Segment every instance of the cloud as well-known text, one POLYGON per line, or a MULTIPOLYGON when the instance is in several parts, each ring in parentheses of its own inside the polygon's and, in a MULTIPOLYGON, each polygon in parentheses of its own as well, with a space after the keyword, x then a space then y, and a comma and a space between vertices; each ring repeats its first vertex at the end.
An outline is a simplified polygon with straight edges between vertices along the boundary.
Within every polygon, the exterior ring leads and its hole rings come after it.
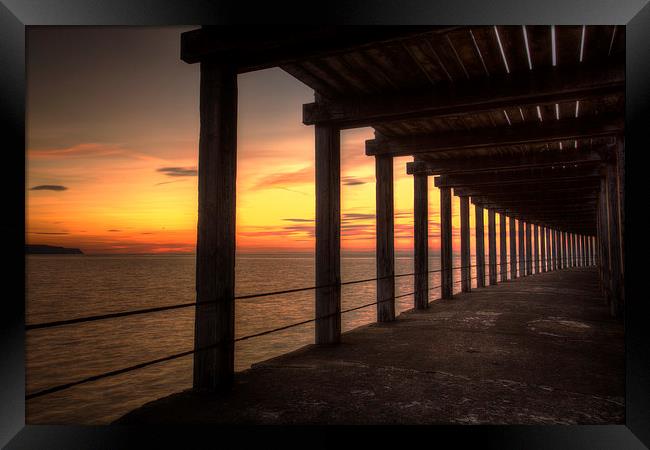
POLYGON ((284 218, 286 219, 282 219, 282 220, 291 222, 304 223, 310 223, 315 221, 312 219, 293 218, 284 218))
POLYGON ((299 170, 291 172, 286 172, 265 176, 258 181, 254 187, 254 189, 259 189, 275 187, 285 187, 289 185, 309 184, 314 182, 314 166, 308 166, 299 170))
POLYGON ((344 213, 343 215, 343 219, 344 221, 363 220, 368 220, 375 219, 375 214, 353 213, 344 213))
POLYGON ((106 231, 110 232, 120 232, 123 230, 115 229, 110 229, 106 231))
POLYGON ((346 177, 343 177, 342 180, 343 185, 350 186, 362 185, 367 183, 368 182, 362 179, 349 176, 346 177))
POLYGON ((32 234, 47 235, 67 235, 70 233, 66 232, 31 232, 32 234))
POLYGON ((39 186, 35 186, 30 189, 32 191, 42 190, 57 191, 64 191, 68 189, 66 186, 58 185, 37 185, 39 186))
POLYGON ((161 172, 168 176, 174 177, 178 177, 197 176, 198 172, 196 167, 164 167, 157 169, 157 172, 161 172))

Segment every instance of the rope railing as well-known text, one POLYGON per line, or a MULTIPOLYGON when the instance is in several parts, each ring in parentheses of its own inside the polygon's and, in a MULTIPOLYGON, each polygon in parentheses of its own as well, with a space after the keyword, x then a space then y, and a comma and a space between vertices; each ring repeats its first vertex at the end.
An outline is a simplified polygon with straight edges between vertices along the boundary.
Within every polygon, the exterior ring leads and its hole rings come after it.
MULTIPOLYGON (((25 398, 29 400, 84 384, 119 375, 157 364, 173 360, 222 346, 225 342, 219 342, 206 346, 200 347, 118 369, 94 375, 78 380, 54 386, 27 394, 25 398)), ((239 342, 289 329, 331 317, 348 313, 382 303, 414 295, 422 291, 415 291, 393 296, 389 298, 357 306, 336 312, 252 334, 233 339, 232 344, 239 342)), ((116 313, 47 323, 26 325, 27 330, 103 319, 175 309, 190 306, 196 306, 197 302, 190 303, 116 313)), ((320 286, 246 296, 235 297, 234 299, 251 298, 317 289, 323 287, 330 287, 340 285, 348 285, 385 279, 391 276, 320 286)), ((475 264, 468 266, 453 267, 449 270, 479 267, 475 264)), ((399 277, 418 275, 417 273, 393 275, 399 277)), ((422 274, 437 273, 443 269, 436 269, 422 274)), ((426 289, 429 291, 440 288, 441 284, 426 289)), ((453 284, 462 283, 462 279, 456 280, 453 284)), ((470 281, 476 280, 478 276, 470 277, 470 281)), ((501 271, 500 264, 497 264, 499 272, 501 271)), ((490 266, 488 261, 484 266, 490 266)))
MULTIPOLYGON (((209 350, 224 345, 223 341, 206 346, 201 347, 148 361, 123 368, 114 370, 91 376, 75 381, 62 384, 27 394, 25 399, 29 400, 87 383, 122 374, 164 362, 170 361, 196 353, 209 350)), ((321 320, 341 314, 347 313, 381 303, 413 295, 419 291, 415 291, 395 296, 382 300, 358 306, 344 310, 313 318, 253 334, 236 338, 231 342, 235 343, 285 330, 321 320)), ((441 286, 436 286, 427 290, 438 288, 441 286)))
MULTIPOLYGON (((152 313, 212 304, 216 304, 218 301, 205 301, 203 302, 188 302, 179 304, 162 306, 112 313, 74 318, 63 320, 29 324, 25 326, 25 330, 30 330, 55 327, 115 318, 152 313)), ((396 278, 441 272, 443 269, 435 269, 427 272, 419 272, 391 275, 380 277, 336 283, 307 287, 268 292, 264 293, 235 296, 233 300, 242 300, 294 293, 339 286, 345 286, 386 279, 392 278, 396 278)), ((468 266, 452 267, 451 270, 461 269, 467 267, 476 267, 476 265, 468 266)))

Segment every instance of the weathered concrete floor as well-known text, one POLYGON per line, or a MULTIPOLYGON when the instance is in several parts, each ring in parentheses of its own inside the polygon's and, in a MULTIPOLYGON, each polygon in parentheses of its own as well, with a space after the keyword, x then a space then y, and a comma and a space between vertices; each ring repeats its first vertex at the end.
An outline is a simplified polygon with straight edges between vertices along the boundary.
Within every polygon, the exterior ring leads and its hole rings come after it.
POLYGON ((344 334, 342 345, 326 348, 311 346, 259 364, 237 375, 233 391, 227 396, 205 396, 186 391, 152 402, 124 416, 117 423, 200 423, 329 424, 436 424, 444 423, 535 424, 599 424, 624 423, 624 351, 622 323, 611 318, 599 290, 596 271, 592 269, 572 269, 527 277, 459 295, 451 300, 433 302, 426 312, 407 311, 391 324, 372 324, 344 334))

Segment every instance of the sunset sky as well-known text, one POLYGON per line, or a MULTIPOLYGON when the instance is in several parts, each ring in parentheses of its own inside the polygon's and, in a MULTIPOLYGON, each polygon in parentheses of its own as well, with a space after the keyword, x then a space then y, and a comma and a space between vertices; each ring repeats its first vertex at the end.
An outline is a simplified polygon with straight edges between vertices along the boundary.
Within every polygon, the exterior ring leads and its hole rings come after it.
MULTIPOLYGON (((80 247, 85 253, 136 253, 191 252, 195 251, 197 214, 198 106, 199 66, 186 64, 179 59, 180 33, 190 28, 52 28, 42 27, 28 30, 27 151, 27 243, 80 247)), ((302 124, 302 103, 313 102, 313 91, 278 68, 239 75, 239 106, 237 200, 237 251, 284 250, 313 251, 314 185, 314 128, 302 124)), ((374 138, 371 128, 342 131, 342 249, 347 250, 374 251, 375 213, 374 159, 364 155, 364 140, 374 138)), ((397 250, 412 250, 413 181, 404 167, 411 158, 395 159, 395 233, 397 250)), ((439 248, 439 195, 430 178, 430 245, 433 250, 439 248)), ((453 199, 454 249, 459 248, 458 198, 453 199)))

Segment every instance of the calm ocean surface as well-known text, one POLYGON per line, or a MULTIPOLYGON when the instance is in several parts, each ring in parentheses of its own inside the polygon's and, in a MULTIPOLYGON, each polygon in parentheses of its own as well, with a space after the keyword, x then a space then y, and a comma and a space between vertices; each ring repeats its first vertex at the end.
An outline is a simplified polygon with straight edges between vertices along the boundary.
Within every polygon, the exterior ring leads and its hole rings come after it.
MULTIPOLYGON (((26 304, 27 324, 194 301, 195 256, 191 255, 121 255, 117 256, 29 255, 27 259, 26 304)), ((31 331, 27 332, 26 387, 28 393, 191 349, 193 345, 194 308, 182 309, 31 331)), ((27 401, 27 423, 34 424, 106 424, 147 402, 191 387, 192 377, 192 355, 55 393, 27 401)), ((236 295, 242 295, 314 286, 314 259, 311 254, 243 254, 236 257, 236 295)), ((314 292, 297 293, 236 301, 236 338, 312 318, 314 314, 314 292)), ((237 343, 235 355, 236 371, 243 371, 255 363, 313 343, 314 329, 312 323, 237 343)), ((370 254, 341 257, 342 282, 375 277, 375 256, 370 254)), ((375 281, 342 287, 342 309, 376 301, 375 281)), ((343 332, 376 321, 375 305, 342 315, 343 332)), ((396 274, 410 273, 414 270, 412 257, 398 257, 396 261, 396 274)), ((396 295, 413 292, 413 277, 396 278, 396 295)), ((413 308, 413 295, 396 300, 397 313, 413 308)), ((431 252, 430 270, 438 269, 440 264, 438 252, 431 252)), ((439 286, 439 273, 431 273, 430 286, 439 286)), ((430 300, 439 298, 439 288, 430 293, 430 300)), ((454 268, 460 265, 459 256, 454 254, 454 268)), ((460 270, 454 270, 454 281, 459 280, 460 270)), ((460 284, 455 282, 454 291, 460 291, 460 284)))

